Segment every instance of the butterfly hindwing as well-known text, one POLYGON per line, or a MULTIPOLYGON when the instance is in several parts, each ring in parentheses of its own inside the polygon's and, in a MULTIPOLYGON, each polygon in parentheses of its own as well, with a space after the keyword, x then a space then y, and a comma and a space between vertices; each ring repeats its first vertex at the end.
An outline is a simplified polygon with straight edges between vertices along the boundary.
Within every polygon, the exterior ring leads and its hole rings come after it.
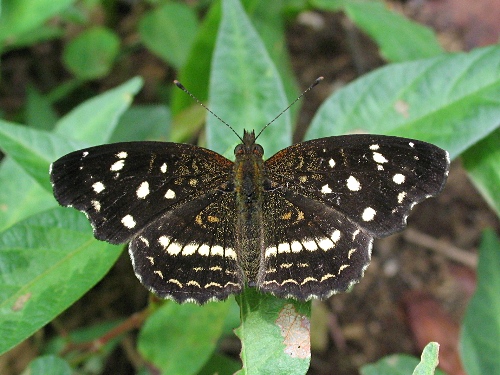
POLYGON ((146 227, 130 244, 129 251, 136 275, 146 287, 160 297, 173 299, 179 302, 192 301, 203 304, 208 301, 225 299, 229 295, 240 291, 243 284, 243 276, 239 267, 237 254, 234 248, 235 236, 234 230, 235 210, 234 194, 221 191, 213 191, 169 211, 146 227))
POLYGON ((360 279, 370 259, 372 236, 360 228, 341 213, 319 202, 293 192, 277 190, 272 194, 267 193, 264 200, 265 224, 265 240, 266 246, 261 263, 261 271, 258 286, 261 290, 285 298, 291 297, 301 300, 307 300, 313 298, 326 298, 335 292, 344 291, 354 282, 360 279))
POLYGON ((406 219, 412 206, 428 197, 437 195, 443 187, 448 173, 449 161, 447 152, 433 145, 424 142, 397 137, 370 135, 350 135, 325 138, 300 143, 282 150, 266 161, 267 174, 275 187, 282 189, 288 189, 322 203, 342 213, 349 219, 376 237, 383 237, 400 230, 406 225, 406 219))
POLYGON ((169 210, 186 201, 191 200, 214 189, 227 182, 232 171, 232 162, 216 153, 202 148, 183 144, 155 142, 126 142, 93 147, 71 153, 54 162, 51 167, 51 180, 56 198, 61 205, 74 207, 87 215, 93 227, 96 238, 113 243, 124 243, 131 239, 146 226, 169 210))

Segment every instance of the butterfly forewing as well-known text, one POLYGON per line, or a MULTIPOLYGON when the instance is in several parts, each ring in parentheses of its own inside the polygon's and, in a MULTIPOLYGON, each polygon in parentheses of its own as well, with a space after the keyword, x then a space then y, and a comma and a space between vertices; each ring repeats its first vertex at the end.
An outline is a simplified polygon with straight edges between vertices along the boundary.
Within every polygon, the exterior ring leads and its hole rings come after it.
POLYGON ((266 162, 269 178, 282 189, 288 189, 322 203, 342 213, 361 228, 377 237, 382 237, 403 229, 410 209, 417 203, 428 197, 436 195, 442 190, 448 173, 449 163, 447 152, 433 145, 423 142, 404 138, 372 135, 351 135, 318 139, 301 143, 287 148, 277 153, 266 162))
POLYGON ((62 206, 71 206, 86 213, 93 226, 96 238, 113 243, 123 243, 131 239, 146 226, 163 215, 168 210, 217 188, 228 180, 231 173, 233 163, 215 152, 190 145, 156 142, 128 142, 93 147, 71 153, 54 162, 51 168, 51 179, 56 199, 62 206))

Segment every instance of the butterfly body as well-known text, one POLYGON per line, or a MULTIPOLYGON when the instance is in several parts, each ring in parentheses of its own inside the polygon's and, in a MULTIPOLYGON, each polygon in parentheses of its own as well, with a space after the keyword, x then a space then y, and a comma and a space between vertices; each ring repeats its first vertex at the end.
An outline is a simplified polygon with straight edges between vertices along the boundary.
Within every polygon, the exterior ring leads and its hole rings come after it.
POLYGON ((343 291, 360 279, 369 262, 373 238, 386 236, 403 228, 410 209, 418 202, 441 191, 448 175, 449 161, 446 151, 427 143, 403 138, 372 135, 354 135, 316 139, 285 148, 264 162, 262 146, 256 144, 254 132, 245 132, 241 144, 235 147, 235 163, 212 151, 195 146, 174 143, 146 142, 119 143, 94 147, 70 153, 53 163, 50 174, 55 196, 61 205, 74 207, 86 213, 93 227, 96 238, 113 243, 130 242, 129 251, 136 274, 143 284, 160 297, 199 303, 227 298, 230 294, 237 293, 247 284, 280 297, 291 297, 301 300, 325 298, 338 291, 343 291))

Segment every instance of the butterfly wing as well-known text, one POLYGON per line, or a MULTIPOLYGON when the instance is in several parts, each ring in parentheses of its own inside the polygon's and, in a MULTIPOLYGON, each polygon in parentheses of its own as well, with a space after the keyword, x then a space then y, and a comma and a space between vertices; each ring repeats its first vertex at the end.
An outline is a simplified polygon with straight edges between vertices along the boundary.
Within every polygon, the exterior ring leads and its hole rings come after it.
POLYGON ((265 162, 267 176, 270 180, 270 191, 266 194, 265 205, 273 206, 281 215, 271 216, 266 208, 266 228, 275 228, 266 232, 266 247, 259 284, 262 290, 281 296, 291 296, 301 299, 309 299, 315 296, 325 297, 337 291, 344 290, 360 278, 370 258, 372 238, 386 236, 404 228, 410 209, 417 203, 428 197, 438 194, 445 184, 449 167, 449 160, 447 152, 433 145, 424 142, 402 138, 372 135, 350 135, 348 136, 324 138, 301 143, 282 150, 265 162), (281 231, 277 228, 288 223, 288 231, 281 231), (297 269, 300 260, 307 265, 297 269))
POLYGON ((52 163, 50 174, 55 197, 61 205, 73 207, 85 213, 91 222, 95 237, 115 244, 131 241, 129 249, 136 275, 149 289, 161 296, 183 302, 189 300, 202 303, 212 299, 221 299, 241 288, 241 275, 234 250, 230 246, 234 241, 234 194, 231 189, 233 163, 215 152, 191 145, 155 142, 131 142, 98 146, 71 153, 52 163))

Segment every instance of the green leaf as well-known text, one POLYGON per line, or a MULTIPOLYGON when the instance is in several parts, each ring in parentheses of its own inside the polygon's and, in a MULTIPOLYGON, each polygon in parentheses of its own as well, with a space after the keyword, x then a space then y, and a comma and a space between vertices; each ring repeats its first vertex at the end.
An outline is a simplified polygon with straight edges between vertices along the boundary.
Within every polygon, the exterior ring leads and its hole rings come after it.
POLYGON ((162 105, 144 105, 142 106, 133 106, 123 113, 109 141, 110 142, 138 141, 147 140, 159 140, 164 139, 168 136, 171 121, 169 109, 162 105))
POLYGON ((379 46, 381 55, 388 60, 394 62, 401 62, 440 55, 443 51, 433 31, 429 28, 409 20, 401 15, 387 9, 385 3, 375 1, 364 2, 350 1, 345 4, 344 10, 354 23, 374 39, 379 46))
POLYGON ((27 173, 8 156, 2 160, 0 167, 0 204, 0 231, 1 231, 19 221, 37 213, 56 206, 57 204, 52 194, 43 188, 27 173))
POLYGON ((183 375, 196 374, 210 357, 214 351, 218 340, 221 334, 224 322, 230 306, 230 302, 212 302, 202 306, 189 303, 181 305, 171 302, 167 302, 151 316, 147 320, 139 333, 138 348, 143 356, 161 370, 163 374, 176 375, 183 375))
POLYGON ((119 118, 130 105, 132 103, 133 97, 142 87, 143 82, 140 77, 135 77, 117 87, 95 97, 81 104, 61 119, 56 126, 55 132, 66 137, 85 142, 91 145, 96 145, 108 142, 118 123, 119 118))
POLYGON ((0 51, 5 45, 16 44, 16 39, 21 35, 31 30, 35 30, 45 22, 49 18, 54 16, 75 1, 73 0, 4 0, 1 2, 0 25, 0 51))
POLYGON ((439 344, 435 342, 430 342, 432 343, 427 344, 422 353, 420 362, 417 366, 413 372, 413 375, 433 375, 437 366, 439 362, 438 358, 439 350, 439 344))
POLYGON ((52 190, 49 178, 49 169, 50 163, 63 155, 72 151, 84 147, 82 143, 66 140, 66 139, 48 132, 29 128, 19 125, 13 124, 0 120, 0 149, 6 153, 36 181, 47 191, 52 193, 52 190))
POLYGON ((196 36, 198 27, 196 15, 190 7, 184 4, 171 2, 163 5, 145 14, 139 22, 139 34, 146 47, 163 59, 171 64, 178 69, 183 66, 185 62, 192 44, 196 36))
MULTIPOLYGON (((210 108, 227 122, 232 125, 239 136, 243 136, 243 129, 260 131, 263 127, 286 107, 287 101, 279 75, 258 35, 238 1, 223 1, 223 12, 212 63, 210 87, 210 108)), ((286 112, 270 126, 259 140, 263 146, 267 155, 271 155, 291 143, 291 123, 289 113, 286 112)), ((228 129, 216 118, 209 116, 207 120, 207 143, 210 148, 222 153, 232 154, 233 148, 238 142, 236 136, 228 136, 228 129)))
POLYGON ((56 356, 52 355, 45 355, 35 359, 30 363, 28 367, 29 375, 45 375, 49 374, 54 375, 70 375, 73 373, 69 363, 62 359, 56 356))
POLYGON ((102 27, 94 27, 83 32, 70 42, 66 46, 63 52, 63 61, 67 69, 71 71, 78 78, 84 80, 100 78, 105 76, 109 73, 118 54, 120 46, 120 38, 112 31, 102 27))
POLYGON ((78 299, 104 276, 120 255, 122 248, 94 240, 88 221, 84 215, 74 210, 57 208, 31 217, 1 233, 0 242, 0 335, 0 353, 5 352, 28 337, 53 319, 78 299))
POLYGON ((462 327, 461 336, 461 355, 467 375, 500 374, 500 271, 500 241, 493 231, 487 230, 483 235, 479 251, 478 278, 477 289, 468 306, 462 327))
POLYGON ((215 353, 205 364, 203 368, 199 371, 197 375, 233 375, 241 368, 241 364, 233 359, 226 356, 215 353))
POLYGON ((52 107, 52 104, 48 98, 40 93, 32 86, 28 86, 27 94, 26 111, 25 116, 27 125, 38 129, 49 130, 53 128, 58 119, 56 112, 52 107))
POLYGON ((361 132, 396 135, 414 138, 434 143, 448 150, 453 158, 493 131, 499 126, 500 110, 500 46, 477 49, 467 53, 452 54, 418 61, 388 65, 362 77, 338 91, 326 100, 316 114, 305 138, 310 139, 354 132, 361 132))
POLYGON ((55 39, 60 38, 64 36, 64 31, 61 26, 45 25, 40 25, 37 29, 28 31, 18 35, 14 38, 9 40, 7 45, 4 48, 2 52, 7 52, 14 49, 33 46, 33 45, 38 44, 55 39))
POLYGON ((404 354, 396 354, 387 356, 381 359, 374 364, 367 365, 363 366, 360 370, 361 375, 397 375, 420 374, 418 375, 428 374, 445 375, 445 373, 438 369, 434 369, 437 363, 438 345, 435 343, 430 343, 425 347, 422 355, 423 359, 420 361, 416 358, 412 356, 404 354), (422 370, 425 372, 416 372, 422 370))
POLYGON ((340 11, 345 5, 347 3, 353 0, 309 0, 310 3, 313 7, 325 10, 332 11, 340 11))
POLYGON ((500 129, 498 129, 482 140, 473 146, 462 155, 462 161, 464 166, 476 187, 486 201, 497 214, 500 218, 500 187, 500 129))
POLYGON ((306 373, 310 363, 310 323, 311 303, 300 303, 295 300, 286 300, 278 299, 269 294, 263 295, 253 288, 246 288, 240 295, 236 296, 237 301, 240 306, 242 317, 242 324, 236 329, 236 333, 242 342, 241 357, 243 364, 243 369, 237 373, 242 375, 263 374, 271 375, 276 374, 301 375, 306 373))
MULTIPOLYGON (((288 98, 287 102, 294 100, 297 96, 296 82, 290 64, 285 35, 285 22, 282 15, 283 9, 288 2, 280 0, 268 2, 257 0, 243 0, 243 5, 247 12, 248 17, 252 20, 253 25, 258 32, 269 54, 281 76, 285 92, 288 98)), ((178 79, 204 103, 208 98, 209 74, 221 13, 220 1, 214 1, 202 24, 185 65, 179 73, 178 79)), ((193 99, 180 90, 173 91, 172 110, 175 115, 186 108, 193 106, 193 99)), ((292 113, 299 110, 299 105, 292 107, 292 113)))

